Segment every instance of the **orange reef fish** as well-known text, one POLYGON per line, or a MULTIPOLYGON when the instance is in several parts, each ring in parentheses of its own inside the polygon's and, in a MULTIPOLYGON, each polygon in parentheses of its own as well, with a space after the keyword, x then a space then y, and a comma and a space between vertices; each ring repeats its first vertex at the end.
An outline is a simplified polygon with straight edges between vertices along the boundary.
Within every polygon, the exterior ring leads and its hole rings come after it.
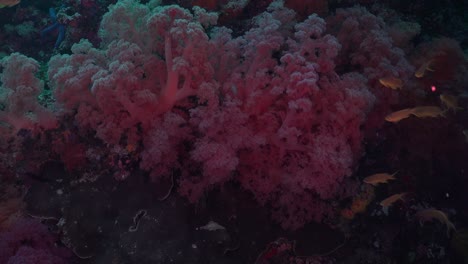
POLYGON ((445 111, 443 111, 440 107, 434 106, 419 106, 421 107, 417 107, 413 108, 412 115, 413 115, 420 118, 430 117, 434 117, 445 116, 445 111))
POLYGON ((388 207, 392 205, 397 201, 400 200, 405 200, 402 198, 408 194, 406 193, 398 193, 400 194, 395 194, 387 198, 382 201, 381 201, 380 205, 383 207, 388 207))
POLYGON ((424 63, 419 67, 415 73, 415 77, 420 78, 422 78, 425 74, 426 71, 434 71, 434 70, 431 66, 434 60, 432 59, 424 63))
POLYGON ((9 7, 16 5, 20 3, 20 0, 0 0, 0 8, 9 7))
POLYGON ((372 185, 375 186, 381 183, 386 183, 390 180, 395 180, 395 177, 394 177, 398 172, 398 171, 392 174, 384 173, 380 173, 374 174, 365 178, 364 181, 364 182, 372 185))
POLYGON ((385 119, 386 121, 396 123, 404 119, 409 117, 412 113, 413 111, 414 110, 410 108, 406 108, 392 113, 386 116, 385 119))
POLYGON ((455 96, 447 94, 441 94, 440 97, 440 99, 447 109, 449 109, 455 112, 458 110, 462 110, 464 108, 459 107, 458 104, 458 98, 455 96))
POLYGON ((368 205, 373 201, 375 194, 374 188, 371 186, 365 185, 357 195, 353 196, 353 197, 351 205, 341 211, 341 216, 345 219, 350 220, 354 218, 356 214, 358 214, 362 213, 366 211, 368 205))
POLYGON ((454 225, 449 219, 447 215, 443 212, 439 210, 435 209, 425 209, 416 213, 416 218, 418 218, 421 224, 422 224, 429 221, 436 220, 437 220, 446 226, 447 230, 447 236, 451 235, 450 234, 450 230, 455 230, 455 226, 454 225))
POLYGON ((403 86, 403 82, 401 79, 394 77, 387 77, 379 79, 379 82, 384 86, 388 88, 395 89, 393 90, 401 89, 403 86))

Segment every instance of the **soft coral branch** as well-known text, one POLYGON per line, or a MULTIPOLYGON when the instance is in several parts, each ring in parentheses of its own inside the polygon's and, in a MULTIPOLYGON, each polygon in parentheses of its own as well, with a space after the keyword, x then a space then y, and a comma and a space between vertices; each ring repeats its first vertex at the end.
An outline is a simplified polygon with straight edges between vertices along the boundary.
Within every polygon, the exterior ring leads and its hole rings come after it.
MULTIPOLYGON (((174 63, 172 52, 172 45, 170 36, 165 36, 165 58, 167 74, 167 80, 165 86, 161 89, 160 100, 158 107, 157 114, 162 114, 172 109, 175 104, 179 101, 184 99, 191 95, 195 95, 195 90, 191 86, 191 76, 190 72, 186 72, 184 78, 184 82, 181 88, 179 90, 179 84, 181 80, 181 74, 174 63)), ((189 44, 184 48, 183 57, 187 57, 193 52, 193 48, 190 41, 189 44)))

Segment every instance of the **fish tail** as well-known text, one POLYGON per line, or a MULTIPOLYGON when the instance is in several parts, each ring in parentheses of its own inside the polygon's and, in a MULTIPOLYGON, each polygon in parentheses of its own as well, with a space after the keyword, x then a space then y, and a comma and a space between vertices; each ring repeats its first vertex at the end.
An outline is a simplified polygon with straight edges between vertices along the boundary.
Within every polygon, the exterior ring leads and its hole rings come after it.
POLYGON ((455 233, 456 231, 456 229, 453 223, 449 221, 447 223, 447 237, 450 237, 450 233, 452 229, 455 233))
POLYGON ((447 114, 446 113, 450 110, 448 108, 444 110, 440 113, 440 117, 441 116, 445 118, 447 118, 447 114))

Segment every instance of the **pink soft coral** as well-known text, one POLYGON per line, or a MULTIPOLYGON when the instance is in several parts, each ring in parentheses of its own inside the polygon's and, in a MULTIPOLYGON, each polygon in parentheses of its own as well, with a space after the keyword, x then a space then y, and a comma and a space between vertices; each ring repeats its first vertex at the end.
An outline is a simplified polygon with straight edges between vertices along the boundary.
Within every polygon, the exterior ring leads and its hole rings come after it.
POLYGON ((338 76, 334 70, 334 61, 341 46, 332 35, 324 35, 326 22, 314 15, 292 28, 291 23, 293 17, 289 11, 280 6, 272 5, 269 13, 265 13, 256 18, 256 26, 240 40, 227 40, 226 46, 240 45, 237 49, 246 59, 235 67, 232 75, 225 80, 223 85, 222 102, 213 99, 204 107, 199 107, 191 111, 194 123, 203 134, 194 146, 191 158, 203 164, 203 177, 186 178, 182 182, 181 191, 195 201, 202 192, 199 188, 208 188, 215 183, 219 184, 231 178, 233 171, 237 171, 237 178, 245 189, 250 190, 262 204, 270 204, 277 211, 274 215, 286 228, 296 228, 313 219, 319 220, 331 212, 326 205, 328 200, 336 196, 343 178, 351 174, 355 159, 360 153, 362 136, 360 128, 375 99, 368 89, 366 78, 356 72, 338 76), (223 155, 207 155, 214 151, 222 150, 223 155), (279 54, 279 59, 273 58, 274 54, 279 54), (214 169, 218 166, 224 169, 214 169))
POLYGON ((36 74, 39 69, 39 63, 33 59, 27 57, 18 53, 14 53, 0 60, 0 65, 3 69, 1 75, 0 102, 4 107, 0 112, 0 122, 6 124, 6 126, 1 126, 0 129, 3 130, 7 127, 9 131, 10 135, 15 135, 20 129, 29 129, 40 128, 49 129, 56 126, 55 118, 52 113, 43 106, 39 104, 37 98, 43 89, 43 81, 36 77, 36 74))
POLYGON ((207 191, 230 180, 238 181, 244 189, 251 191, 259 203, 274 209, 273 216, 287 228, 297 228, 311 220, 320 220, 332 213, 331 200, 340 197, 342 184, 351 173, 361 153, 362 130, 376 99, 385 99, 377 89, 377 79, 388 73, 407 79, 408 65, 400 49, 394 48, 383 27, 383 22, 363 9, 342 10, 330 22, 331 28, 318 15, 312 15, 299 24, 295 20, 295 12, 282 6, 282 1, 274 1, 265 12, 252 19, 252 29, 234 38, 228 28, 211 27, 217 17, 197 7, 190 11, 174 5, 155 7, 128 0, 123 0, 112 6, 103 19, 100 32, 103 40, 101 48, 95 48, 86 40, 72 47, 73 55, 58 55, 50 61, 49 79, 64 113, 71 114, 82 131, 94 131, 98 137, 110 145, 129 144, 140 146, 140 168, 149 171, 153 179, 171 175, 175 170, 181 173, 179 193, 195 202, 207 191), (371 33, 363 26, 367 22, 371 23, 371 33), (364 46, 368 51, 357 49, 364 46))
MULTIPOLYGON (((141 126, 145 136, 155 126, 164 114, 170 112, 177 103, 181 103, 195 93, 195 89, 206 79, 210 79, 213 71, 208 63, 207 53, 208 37, 205 33, 202 25, 190 12, 177 6, 159 7, 152 12, 143 5, 127 1, 121 1, 110 9, 109 13, 104 16, 101 31, 104 42, 102 49, 95 49, 87 40, 73 46, 71 55, 60 55, 51 59, 49 73, 51 85, 55 90, 58 101, 67 112, 77 111, 76 119, 81 127, 95 130, 98 137, 110 144, 119 144, 123 139, 141 140, 134 127, 141 126), (117 16, 123 16, 122 9, 133 7, 133 12, 125 13, 128 19, 145 20, 139 24, 145 28, 130 27, 126 32, 110 31, 119 27, 117 16), (120 38, 119 36, 134 37, 133 39, 120 38)), ((199 14, 200 19, 207 20, 206 16, 199 14)))

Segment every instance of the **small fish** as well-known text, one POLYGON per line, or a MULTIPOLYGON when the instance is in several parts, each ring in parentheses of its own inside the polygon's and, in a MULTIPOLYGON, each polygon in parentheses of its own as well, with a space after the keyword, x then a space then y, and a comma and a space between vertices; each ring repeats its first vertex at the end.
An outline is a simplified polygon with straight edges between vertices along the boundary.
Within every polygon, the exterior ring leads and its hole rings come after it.
POLYGON ((380 84, 388 88, 395 89, 393 90, 401 89, 403 86, 403 82, 401 79, 394 77, 387 77, 379 79, 380 84))
POLYGON ((390 180, 394 180, 396 179, 395 176, 398 172, 398 171, 392 174, 386 173, 380 173, 374 174, 363 179, 364 182, 372 185, 375 186, 381 183, 386 183, 390 180))
POLYGON ((408 194, 406 193, 398 193, 400 194, 395 194, 387 198, 380 202, 380 205, 385 208, 386 208, 392 205, 397 201, 400 200, 404 200, 403 197, 408 194))
POLYGON ((226 230, 226 228, 218 223, 213 221, 209 221, 207 224, 198 228, 200 230, 214 231, 221 230, 226 230))
POLYGON ((20 0, 0 0, 0 8, 9 7, 16 5, 20 3, 20 0))
POLYGON ((450 234, 450 230, 454 230, 455 232, 455 227, 453 223, 449 220, 448 216, 443 212, 439 210, 435 209, 425 209, 416 213, 416 219, 417 217, 422 225, 426 222, 434 220, 434 219, 437 220, 446 226, 447 230, 447 236, 451 235, 450 234))
POLYGON ((408 108, 406 108, 392 113, 386 116, 385 119, 386 121, 396 123, 402 120, 407 118, 412 114, 413 110, 414 109, 408 108))
POLYGON ((431 59, 424 63, 419 67, 415 73, 415 77, 420 78, 422 78, 425 74, 426 71, 434 71, 433 67, 432 69, 431 67, 434 61, 435 60, 431 59))
POLYGON ((445 112, 447 112, 443 110, 439 107, 435 106, 419 106, 421 107, 417 107, 413 108, 412 115, 413 115, 419 118, 445 116, 445 112))
POLYGON ((447 94, 442 94, 439 96, 441 101, 446 107, 446 108, 451 110, 455 112, 458 110, 462 110, 464 108, 459 107, 458 104, 458 98, 455 96, 447 94))
POLYGON ((136 146, 134 144, 130 143, 128 144, 127 144, 126 148, 125 148, 129 154, 130 153, 131 153, 135 151, 136 150, 136 146))

